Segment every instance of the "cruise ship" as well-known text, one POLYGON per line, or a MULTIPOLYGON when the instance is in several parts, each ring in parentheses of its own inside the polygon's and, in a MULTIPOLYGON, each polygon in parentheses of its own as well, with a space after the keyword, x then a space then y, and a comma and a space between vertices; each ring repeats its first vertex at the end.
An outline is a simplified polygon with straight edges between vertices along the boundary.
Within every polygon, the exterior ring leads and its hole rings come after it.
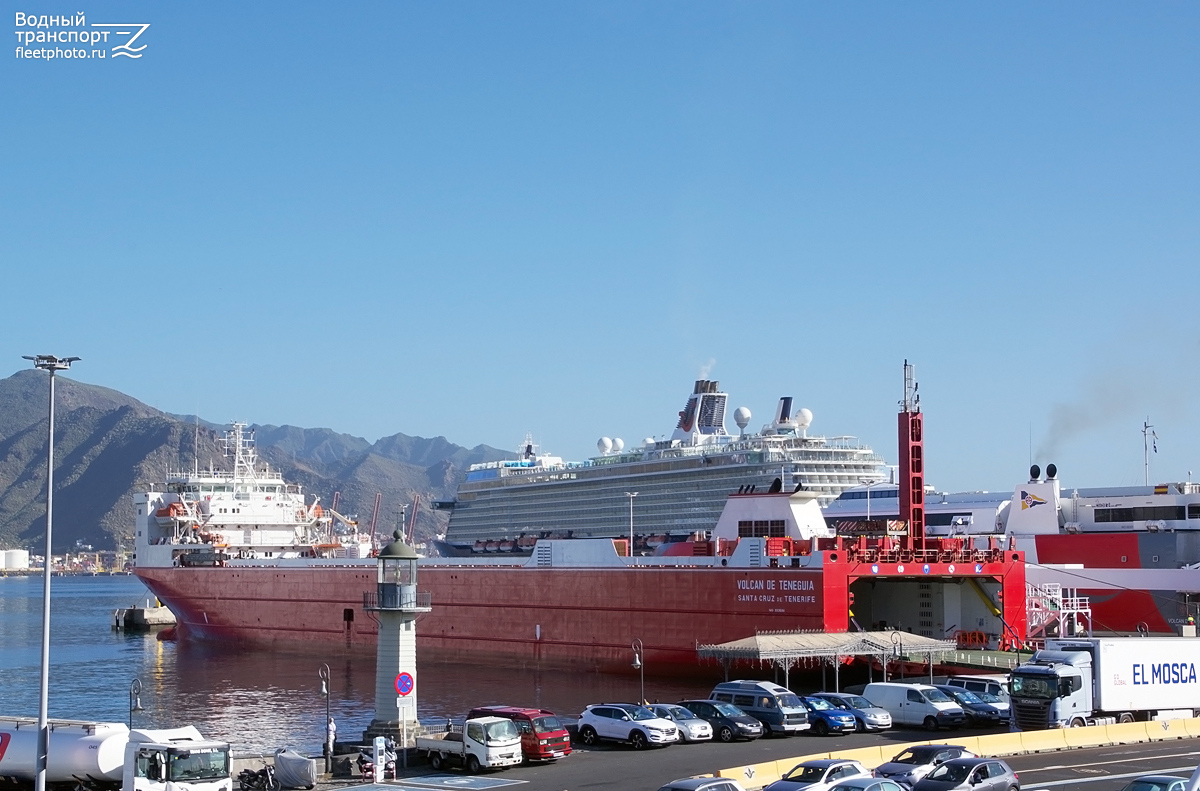
POLYGON ((434 543, 444 557, 496 552, 528 554, 539 539, 633 537, 635 553, 649 554, 663 544, 690 539, 713 529, 730 492, 766 491, 777 478, 788 492, 798 488, 816 493, 818 504, 827 505, 847 488, 884 481, 884 459, 853 437, 807 436, 813 414, 807 409, 794 410, 792 397, 780 398, 773 420, 756 433, 745 433, 752 414, 743 406, 732 413, 740 433, 730 435, 725 425, 728 396, 715 380, 697 380, 669 440, 646 439, 639 447, 627 450, 621 439, 599 439, 600 455, 578 463, 540 452, 528 436, 517 459, 474 464, 467 471, 454 500, 436 502, 433 507, 452 511, 445 539, 434 543))

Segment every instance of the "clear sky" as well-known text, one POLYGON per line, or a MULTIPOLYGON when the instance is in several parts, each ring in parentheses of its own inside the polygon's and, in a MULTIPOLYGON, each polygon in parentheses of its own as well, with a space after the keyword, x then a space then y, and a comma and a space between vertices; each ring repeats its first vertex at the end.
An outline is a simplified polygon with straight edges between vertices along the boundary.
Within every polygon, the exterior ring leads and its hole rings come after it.
POLYGON ((694 380, 707 370, 761 426, 782 394, 815 412, 812 433, 859 436, 893 462, 902 360, 915 362, 926 417, 928 480, 942 489, 1008 489, 1025 476, 1029 459, 1056 462, 1069 486, 1142 483, 1142 423, 1148 416, 1159 436, 1153 480, 1200 478, 1198 263, 1200 244, 1200 4, 1179 2, 933 3, 662 2, 54 3, 5 4, 5 17, 83 10, 88 23, 148 23, 141 59, 29 60, 0 49, 0 268, 6 307, 0 315, 0 376, 22 368, 21 354, 80 355, 71 377, 120 390, 164 410, 226 420, 327 427, 372 439, 399 432, 513 449, 529 430, 545 449, 573 459, 592 455, 600 435, 634 441, 670 432, 694 380))

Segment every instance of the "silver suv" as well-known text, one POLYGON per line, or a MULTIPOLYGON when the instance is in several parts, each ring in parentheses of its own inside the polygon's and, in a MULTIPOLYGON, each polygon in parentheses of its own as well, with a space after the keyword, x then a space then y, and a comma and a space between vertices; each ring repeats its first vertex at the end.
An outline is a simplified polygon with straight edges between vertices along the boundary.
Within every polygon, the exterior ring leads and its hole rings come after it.
POLYGON ((679 736, 675 722, 658 717, 646 707, 634 703, 590 704, 580 716, 578 723, 578 737, 583 744, 590 746, 601 740, 628 742, 636 751, 650 746, 665 746, 675 742, 679 736))

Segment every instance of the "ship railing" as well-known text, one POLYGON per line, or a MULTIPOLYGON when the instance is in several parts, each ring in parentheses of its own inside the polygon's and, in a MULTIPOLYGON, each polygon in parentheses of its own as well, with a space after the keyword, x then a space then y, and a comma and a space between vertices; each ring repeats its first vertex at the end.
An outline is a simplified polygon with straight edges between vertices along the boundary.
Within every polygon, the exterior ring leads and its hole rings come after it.
POLYGON ((851 562, 874 563, 937 563, 948 564, 991 563, 1000 562, 1003 557, 1003 551, 998 549, 990 550, 973 550, 967 549, 954 551, 940 550, 890 550, 875 548, 846 547, 847 557, 851 562))
POLYGON ((409 586, 398 586, 390 589, 386 588, 381 591, 363 591, 363 607, 367 610, 387 610, 430 609, 432 605, 431 592, 427 591, 415 591, 409 586))

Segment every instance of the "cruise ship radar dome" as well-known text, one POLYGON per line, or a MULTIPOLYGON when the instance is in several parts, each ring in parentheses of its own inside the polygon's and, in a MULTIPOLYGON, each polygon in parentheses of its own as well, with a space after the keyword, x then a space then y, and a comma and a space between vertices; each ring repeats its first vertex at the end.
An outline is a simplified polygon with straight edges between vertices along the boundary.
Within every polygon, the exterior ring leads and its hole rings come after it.
POLYGON ((812 424, 813 414, 808 408, 803 408, 796 414, 796 422, 799 427, 806 428, 812 424))
POLYGON ((652 437, 648 437, 643 440, 643 448, 652 448, 655 444, 655 439, 652 437))
POLYGON ((597 442, 597 447, 601 454, 605 454, 611 451, 613 447, 613 443, 611 439, 607 437, 601 437, 597 442))
POLYGON ((612 450, 619 453, 623 450, 625 446, 624 441, 620 438, 614 438, 612 441, 612 450))
POLYGON ((749 424, 752 417, 750 410, 744 407, 738 407, 734 413, 734 418, 735 422, 739 428, 744 430, 749 424))

